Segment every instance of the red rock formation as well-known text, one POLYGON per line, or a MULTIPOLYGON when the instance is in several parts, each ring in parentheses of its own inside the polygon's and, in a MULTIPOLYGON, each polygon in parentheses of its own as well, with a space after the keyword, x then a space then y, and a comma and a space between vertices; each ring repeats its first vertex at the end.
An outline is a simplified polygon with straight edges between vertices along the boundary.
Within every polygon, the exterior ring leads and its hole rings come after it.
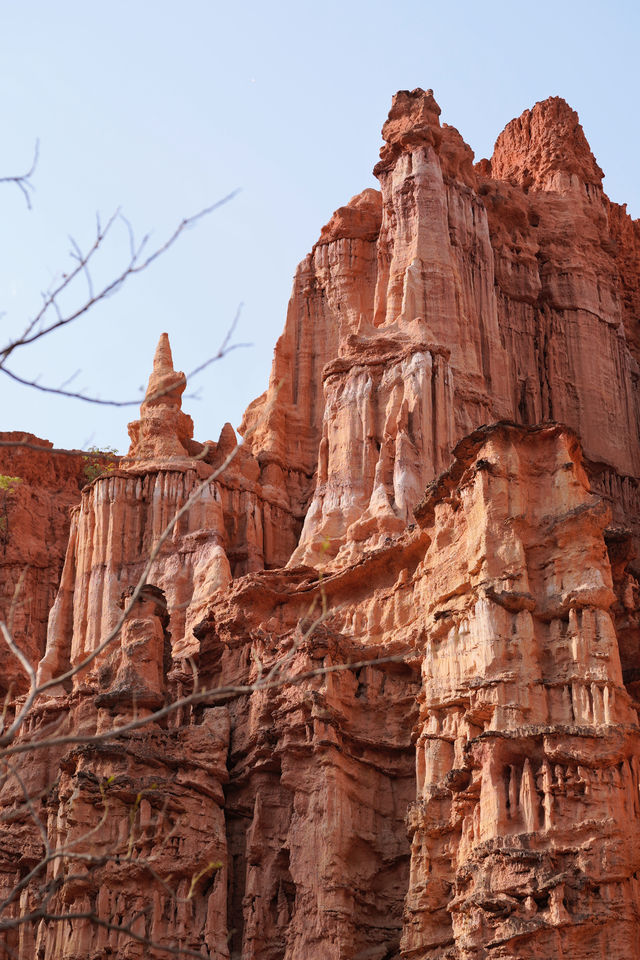
POLYGON ((403 922, 398 886, 407 890, 400 954, 407 957, 474 956, 495 943, 503 957, 600 956, 614 927, 621 938, 621 956, 633 956, 640 937, 636 913, 639 815, 636 710, 623 684, 616 635, 610 609, 615 600, 604 534, 609 512, 590 491, 575 434, 556 426, 533 429, 502 425, 475 433, 458 445, 453 466, 430 490, 415 512, 419 525, 396 542, 315 583, 304 573, 245 579, 217 601, 200 630, 204 671, 215 651, 215 676, 254 679, 256 661, 268 670, 276 653, 271 636, 295 651, 291 672, 357 660, 371 663, 355 672, 316 678, 231 706, 234 735, 227 800, 234 871, 242 871, 231 916, 244 932, 235 947, 241 956, 396 956, 403 922), (308 642, 295 649, 295 638, 312 595, 320 589, 334 615, 308 642), (408 812, 412 856, 407 876, 408 846, 387 847, 409 790, 418 793, 408 812), (418 723, 408 705, 417 688, 413 664, 422 666, 418 723), (414 723, 415 774, 406 767, 408 738, 414 723), (375 662, 408 647, 403 666, 375 662), (309 886, 309 850, 322 851, 309 886), (601 925, 601 910, 613 926, 601 925))
MULTIPOLYGON (((146 577, 166 593, 174 657, 186 656, 193 652, 190 610, 229 582, 232 576, 224 548, 224 526, 220 493, 215 480, 205 481, 214 472, 210 465, 187 456, 191 420, 181 411, 181 396, 186 382, 183 374, 174 372, 167 334, 161 336, 139 422, 128 425, 132 442, 128 456, 107 476, 98 478, 84 490, 80 506, 73 515, 68 549, 59 592, 50 617, 46 652, 38 671, 42 683, 82 662, 115 627, 121 616, 119 601, 123 591, 138 581, 153 553, 158 554, 146 577), (192 496, 194 501, 163 541, 163 534, 170 521, 192 496)), ((89 680, 85 674, 76 674, 75 683, 85 686, 89 680)), ((99 671, 102 658, 95 659, 91 672, 99 671)))
MULTIPOLYGON (((293 562, 343 563, 402 530, 426 483, 447 466, 454 442, 479 425, 503 417, 530 424, 549 418, 567 423, 579 432, 588 458, 596 464, 601 492, 613 498, 616 518, 637 528, 639 469, 634 296, 638 288, 636 254, 620 255, 619 233, 635 238, 634 227, 614 210, 600 188, 601 175, 573 111, 561 99, 550 99, 511 123, 498 140, 493 158, 473 168, 471 152, 454 128, 439 123, 439 109, 430 92, 398 93, 383 132, 387 141, 376 169, 382 188, 382 222, 375 239, 371 190, 340 210, 325 228, 311 258, 301 264, 290 305, 287 326, 276 351, 270 391, 282 384, 272 419, 249 440, 260 463, 282 462, 284 436, 297 438, 288 463, 296 467, 302 437, 318 450, 315 487, 293 562), (309 356, 325 362, 323 398, 319 395, 309 356), (630 332, 629 344, 620 334, 622 322, 630 332)), ((311 473, 313 460, 306 453, 303 470, 295 470, 294 511, 309 494, 300 477, 311 473)), ((270 466, 273 482, 283 486, 282 469, 270 466)), ((264 401, 259 401, 245 421, 248 427, 264 401)))
POLYGON ((193 421, 181 410, 181 398, 186 386, 185 374, 174 370, 168 334, 162 333, 156 349, 152 371, 144 400, 140 409, 140 420, 130 423, 128 428, 131 444, 127 459, 149 461, 182 458, 188 456, 189 441, 193 438, 193 421))
MULTIPOLYGON (((14 639, 33 664, 44 654, 48 616, 57 592, 69 534, 69 509, 79 502, 81 489, 97 471, 109 468, 114 458, 93 452, 52 451, 50 442, 22 432, 0 432, 0 440, 8 445, 0 448, 1 469, 0 484, 0 619, 9 624, 14 639)), ((9 689, 24 690, 27 684, 25 673, 13 657, 4 662, 0 683, 0 694, 3 698, 9 689)))
POLYGON ((626 212, 626 204, 621 206, 609 201, 608 210, 609 234, 609 250, 615 257, 620 279, 621 306, 626 338, 635 361, 640 362, 640 325, 637 320, 640 315, 640 286, 637 279, 640 274, 640 222, 631 218, 626 212))
MULTIPOLYGON (((601 172, 590 153, 576 115, 563 101, 553 97, 508 126, 497 142, 490 168, 524 189, 511 189, 489 183, 482 184, 496 258, 496 277, 500 290, 499 308, 504 316, 501 326, 510 355, 519 413, 516 417, 530 423, 547 417, 567 423, 578 430, 586 456, 626 476, 637 478, 640 467, 637 422, 636 362, 625 335, 624 292, 615 237, 621 227, 609 224, 610 204, 601 191, 601 172), (520 127, 527 131, 517 156, 513 146, 520 127), (535 161, 541 165, 530 186, 528 180, 535 161), (629 437, 629 443, 619 444, 619 436, 629 437)), ((623 509, 632 514, 638 508, 628 504, 623 509)))
POLYGON ((456 956, 474 956, 486 949, 508 957, 602 956, 615 930, 621 956, 635 956, 640 939, 637 915, 639 780, 636 709, 623 684, 618 643, 610 610, 615 598, 603 532, 610 518, 601 500, 590 493, 576 438, 557 426, 529 432, 501 427, 473 435, 459 445, 455 464, 416 510, 418 520, 433 536, 420 568, 427 591, 424 596, 425 636, 421 714, 417 730, 417 801, 408 815, 412 840, 412 872, 403 945, 405 957, 434 957, 455 944, 456 956))
MULTIPOLYGON (((367 190, 336 211, 298 271, 268 390, 245 413, 242 446, 228 424, 216 443, 198 444, 181 406, 184 376, 176 372, 163 334, 127 459, 86 487, 73 514, 68 548, 39 675, 51 679, 93 652, 126 611, 122 628, 92 665, 40 697, 15 740, 17 773, 0 782, 0 934, 15 953, 40 959, 162 956, 172 944, 215 958, 309 960, 530 960, 640 957, 640 784, 638 708, 640 689, 639 491, 640 227, 602 193, 602 176, 574 112, 559 97, 540 103, 504 128, 491 159, 476 163, 457 130, 443 123, 431 91, 414 90, 394 97, 376 172, 382 191, 367 190), (51 849, 66 844, 81 855, 50 866, 51 912, 73 920, 38 919, 44 834, 51 849), (163 542, 136 603, 132 591, 169 521, 193 493, 193 502, 163 542), (80 739, 38 753, 32 742, 63 720, 80 739), (24 790, 48 811, 40 832, 24 790), (35 919, 2 932, 2 918, 30 915, 35 919), (162 712, 197 687, 203 698, 162 712), (120 738, 111 731, 135 718, 141 723, 120 738)), ((20 549, 12 526, 10 562, 20 564, 20 549)))
POLYGON ((489 167, 490 175, 499 180, 506 180, 527 189, 531 188, 562 193, 573 186, 583 193, 586 185, 599 189, 604 175, 592 154, 577 115, 561 97, 550 97, 508 124, 497 140, 489 167))

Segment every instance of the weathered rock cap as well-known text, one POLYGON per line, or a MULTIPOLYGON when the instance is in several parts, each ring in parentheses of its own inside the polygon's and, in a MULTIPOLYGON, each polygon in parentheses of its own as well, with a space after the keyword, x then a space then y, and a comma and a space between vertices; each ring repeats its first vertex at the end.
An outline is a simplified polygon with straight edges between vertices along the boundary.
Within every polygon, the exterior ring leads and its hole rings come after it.
POLYGON ((600 188, 604 174, 594 157, 576 113, 562 97, 553 96, 537 103, 507 125, 497 139, 488 168, 493 179, 506 180, 526 188, 532 187, 545 190, 556 189, 560 178, 574 177, 581 184, 588 184, 600 188))
POLYGON ((144 403, 150 405, 176 404, 180 408, 182 394, 186 386, 186 377, 184 373, 175 371, 168 334, 166 332, 161 334, 155 352, 152 372, 149 380, 144 403))
POLYGON ((382 211, 382 201, 380 192, 372 188, 368 188, 355 196, 344 206, 338 208, 321 231, 318 246, 324 245, 340 239, 359 239, 371 241, 375 241, 380 231, 382 211))
POLYGON ((397 158, 401 153, 421 144, 432 144, 437 150, 443 137, 439 120, 441 109, 435 100, 431 89, 425 90, 417 88, 412 91, 400 90, 393 96, 391 109, 382 129, 382 137, 386 142, 380 150, 380 160, 373 171, 376 176, 393 166, 397 158))

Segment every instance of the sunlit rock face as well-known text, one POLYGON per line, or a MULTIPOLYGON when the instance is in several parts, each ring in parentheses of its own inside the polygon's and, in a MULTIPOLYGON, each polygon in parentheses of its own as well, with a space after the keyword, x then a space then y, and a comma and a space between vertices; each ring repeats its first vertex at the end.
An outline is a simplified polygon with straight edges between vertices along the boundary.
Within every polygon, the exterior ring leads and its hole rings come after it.
MULTIPOLYGON (((268 388, 248 409, 238 434, 226 423, 217 442, 198 442, 182 405, 185 375, 175 371, 167 335, 161 335, 139 420, 129 425, 130 452, 84 486, 79 462, 36 450, 42 483, 9 452, 2 473, 24 479, 6 488, 1 597, 41 681, 51 681, 18 737, 23 746, 60 724, 83 741, 16 755, 17 777, 0 783, 0 892, 11 918, 30 915, 40 896, 37 876, 13 899, 10 892, 44 855, 43 835, 25 807, 23 783, 44 807, 47 842, 102 859, 81 876, 71 861, 58 860, 50 913, 74 919, 29 921, 0 934, 14 954, 48 960, 161 957, 176 946, 219 960, 560 960, 640 957, 640 785, 638 705, 640 697, 639 493, 640 225, 604 195, 602 176, 574 111, 559 97, 539 103, 504 128, 491 158, 477 162, 456 129, 443 123, 432 91, 399 91, 383 129, 377 190, 366 189, 334 213, 298 269, 268 388), (208 695, 157 715, 197 688, 208 695), (145 721, 116 739, 113 726, 145 721), (85 664, 119 623, 112 642, 85 664)), ((6 654, 8 679, 19 672, 6 654)))
POLYGON ((402 943, 404 957, 439 956, 438 951, 455 944, 455 957, 476 956, 500 943, 500 957, 598 956, 617 934, 616 956, 634 956, 639 942, 636 883, 639 819, 636 702, 625 687, 612 607, 617 602, 604 536, 611 514, 590 490, 575 436, 560 428, 497 427, 473 434, 459 444, 452 473, 430 492, 415 512, 420 525, 432 535, 421 566, 424 619, 421 704, 416 743, 417 799, 407 815, 412 842, 412 864, 402 943))
MULTIPOLYGON (((613 492, 617 512, 629 523, 637 509, 637 479, 639 471, 636 318, 626 307, 637 287, 637 227, 602 194, 602 174, 591 153, 575 113, 561 98, 551 98, 511 123, 499 137, 492 160, 473 165, 473 154, 454 127, 440 124, 440 110, 429 90, 397 93, 382 135, 386 142, 375 170, 381 185, 382 218, 377 239, 369 237, 371 277, 358 273, 343 241, 333 240, 332 282, 345 273, 374 297, 359 293, 357 314, 323 296, 323 323, 331 315, 340 343, 323 370, 323 415, 314 492, 298 548, 290 562, 341 565, 402 530, 426 483, 448 466, 454 444, 475 427, 504 417, 527 425, 551 418, 578 430, 587 458, 597 463, 603 490, 620 476, 631 478, 627 489, 613 492), (618 238, 623 230, 634 242, 631 264, 618 238)), ((363 200, 354 197, 351 220, 343 216, 338 228, 355 234, 363 200)), ((294 288, 290 312, 300 315, 311 294, 294 288)), ((331 282, 318 270, 314 278, 324 292, 331 282)), ((316 251, 333 235, 327 225, 316 251)), ((276 367, 286 358, 276 353, 276 367)))

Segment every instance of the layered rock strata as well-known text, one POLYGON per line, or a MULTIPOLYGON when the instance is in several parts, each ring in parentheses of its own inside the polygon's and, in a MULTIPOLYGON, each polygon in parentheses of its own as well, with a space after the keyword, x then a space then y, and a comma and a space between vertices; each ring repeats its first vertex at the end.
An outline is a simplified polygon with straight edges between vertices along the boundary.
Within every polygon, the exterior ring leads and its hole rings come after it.
MULTIPOLYGON (((638 761, 640 665, 638 374, 639 328, 638 224, 602 193, 602 176, 574 112, 558 97, 534 106, 500 134, 492 158, 478 163, 456 129, 443 124, 431 90, 397 93, 383 131, 378 191, 366 190, 334 214, 298 271, 269 386, 244 415, 242 445, 228 424, 216 443, 198 443, 180 403, 186 379, 174 369, 167 336, 162 336, 128 456, 85 487, 72 513, 67 552, 38 677, 51 683, 14 739, 0 792, 0 936, 12 954, 41 960, 162 957, 171 949, 223 960, 539 960, 567 956, 590 960, 640 957, 640 766, 638 761), (66 736, 44 750, 33 747, 53 730, 66 736)), ((19 562, 19 542, 12 527, 10 548, 19 562)))

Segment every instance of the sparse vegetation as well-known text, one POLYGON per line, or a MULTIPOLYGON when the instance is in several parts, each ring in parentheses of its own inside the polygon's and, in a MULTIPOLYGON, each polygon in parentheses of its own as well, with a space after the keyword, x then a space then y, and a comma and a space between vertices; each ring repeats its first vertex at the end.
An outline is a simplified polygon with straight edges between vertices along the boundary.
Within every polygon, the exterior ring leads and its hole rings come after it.
POLYGON ((85 462, 84 473, 87 483, 90 483, 102 475, 110 472, 113 468, 113 463, 105 464, 105 460, 114 460, 118 453, 117 449, 111 447, 101 448, 94 446, 90 446, 84 458, 85 462))
POLYGON ((13 490, 17 484, 21 483, 22 479, 19 477, 13 477, 8 475, 4 475, 0 474, 0 491, 8 492, 13 490))
POLYGON ((22 481, 21 477, 16 477, 0 474, 0 540, 5 551, 7 546, 9 528, 8 517, 8 508, 10 496, 15 489, 22 481))

